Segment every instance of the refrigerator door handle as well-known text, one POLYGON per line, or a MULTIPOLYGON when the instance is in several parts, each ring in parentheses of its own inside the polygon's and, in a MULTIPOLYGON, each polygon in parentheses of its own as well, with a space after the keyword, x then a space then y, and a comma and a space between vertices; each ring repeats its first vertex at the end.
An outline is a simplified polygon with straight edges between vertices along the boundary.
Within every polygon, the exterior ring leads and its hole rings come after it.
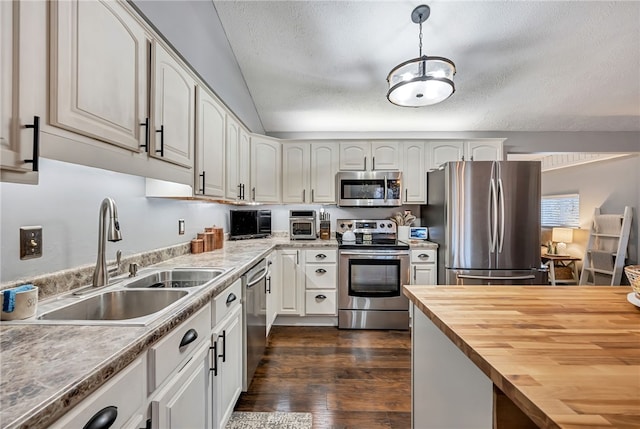
POLYGON ((491 276, 471 275, 457 274, 457 278, 465 279, 486 280, 527 280, 537 278, 533 275, 515 276, 491 276))
POLYGON ((492 212, 491 227, 491 233, 490 252, 495 252, 497 243, 497 235, 498 223, 497 212, 498 208, 496 183, 494 178, 491 178, 491 184, 490 191, 492 212))
POLYGON ((498 191, 500 202, 500 230, 498 242, 498 253, 502 253, 503 245, 504 241, 505 227, 505 215, 504 192, 502 178, 498 178, 498 191))

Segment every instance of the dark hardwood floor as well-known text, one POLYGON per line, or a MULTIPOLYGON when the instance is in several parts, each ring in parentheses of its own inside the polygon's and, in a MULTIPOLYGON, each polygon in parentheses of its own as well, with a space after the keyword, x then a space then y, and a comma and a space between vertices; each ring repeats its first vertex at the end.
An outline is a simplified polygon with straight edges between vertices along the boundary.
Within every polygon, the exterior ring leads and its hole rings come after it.
POLYGON ((411 340, 409 331, 338 330, 332 327, 295 327, 273 326, 265 355, 256 371, 253 381, 248 391, 242 394, 236 405, 236 411, 284 411, 313 413, 313 429, 376 429, 381 428, 406 429, 410 427, 411 400, 410 395, 411 380, 410 367, 411 340))

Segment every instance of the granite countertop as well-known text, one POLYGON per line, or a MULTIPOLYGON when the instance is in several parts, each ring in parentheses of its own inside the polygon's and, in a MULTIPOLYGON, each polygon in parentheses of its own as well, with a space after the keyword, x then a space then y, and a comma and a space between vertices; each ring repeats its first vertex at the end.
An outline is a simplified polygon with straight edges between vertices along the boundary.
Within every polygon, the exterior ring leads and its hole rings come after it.
POLYGON ((94 326, 30 324, 14 325, 4 322, 0 324, 0 427, 5 428, 43 428, 48 426, 142 354, 165 334, 189 317, 229 286, 254 264, 276 248, 337 247, 336 240, 291 241, 287 237, 255 240, 226 241, 223 248, 212 252, 184 255, 159 263, 153 267, 217 267, 229 270, 210 285, 194 293, 181 305, 147 326, 94 326))
POLYGON ((540 427, 559 428, 640 428, 640 310, 626 300, 630 287, 484 286, 405 286, 405 293, 413 303, 527 415, 540 427))

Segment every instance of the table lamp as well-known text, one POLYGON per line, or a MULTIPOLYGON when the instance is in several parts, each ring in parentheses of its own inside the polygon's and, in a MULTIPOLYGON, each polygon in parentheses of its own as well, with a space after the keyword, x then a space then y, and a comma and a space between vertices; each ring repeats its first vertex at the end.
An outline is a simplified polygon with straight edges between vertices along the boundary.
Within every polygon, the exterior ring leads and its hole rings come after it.
POLYGON ((573 230, 570 228, 552 228, 552 241, 557 243, 556 246, 556 255, 567 255, 567 243, 571 243, 573 238, 573 230))

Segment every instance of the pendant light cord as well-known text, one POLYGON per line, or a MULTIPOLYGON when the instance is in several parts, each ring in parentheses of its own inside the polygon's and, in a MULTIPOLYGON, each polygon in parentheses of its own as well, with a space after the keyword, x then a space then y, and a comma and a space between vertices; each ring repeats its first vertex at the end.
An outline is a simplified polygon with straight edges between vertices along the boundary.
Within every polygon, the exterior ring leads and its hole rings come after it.
POLYGON ((422 48, 423 44, 422 41, 423 37, 422 28, 422 14, 420 14, 419 33, 419 57, 422 57, 422 48))

